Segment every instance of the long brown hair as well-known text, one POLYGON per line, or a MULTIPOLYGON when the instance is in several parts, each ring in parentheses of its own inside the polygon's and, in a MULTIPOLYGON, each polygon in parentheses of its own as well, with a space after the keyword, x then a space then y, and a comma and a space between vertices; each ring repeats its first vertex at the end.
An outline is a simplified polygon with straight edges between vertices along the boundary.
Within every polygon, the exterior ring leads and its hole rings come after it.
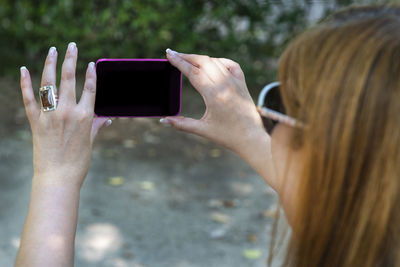
POLYGON ((293 137, 293 144, 300 145, 304 152, 304 171, 298 175, 301 183, 297 193, 296 212, 293 231, 284 265, 297 267, 332 266, 400 266, 400 59, 400 6, 375 6, 353 7, 337 13, 318 26, 304 33, 288 46, 280 59, 279 72, 283 100, 288 114, 306 123, 307 127, 293 137))

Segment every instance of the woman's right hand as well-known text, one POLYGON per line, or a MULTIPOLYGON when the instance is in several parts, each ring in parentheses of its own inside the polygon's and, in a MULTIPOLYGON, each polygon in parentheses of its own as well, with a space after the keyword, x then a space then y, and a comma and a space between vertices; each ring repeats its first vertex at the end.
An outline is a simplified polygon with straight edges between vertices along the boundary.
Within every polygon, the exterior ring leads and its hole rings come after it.
POLYGON ((198 120, 182 117, 168 117, 162 120, 162 122, 171 124, 178 129, 205 137, 241 155, 247 148, 251 142, 257 142, 259 138, 269 138, 263 127, 261 118, 249 93, 245 80, 244 74, 239 65, 239 64, 229 59, 221 58, 212 58, 208 56, 191 54, 186 54, 180 53, 167 49, 167 55, 169 62, 180 70, 189 80, 194 87, 202 96, 206 105, 206 110, 202 118, 198 120))
POLYGON ((202 136, 235 152, 251 165, 255 170, 273 189, 278 190, 278 185, 272 162, 270 150, 271 143, 270 138, 263 127, 262 120, 250 95, 246 84, 244 74, 238 63, 228 59, 222 58, 212 58, 208 56, 180 53, 167 49, 167 55, 169 62, 180 70, 189 80, 194 87, 202 96, 206 105, 206 110, 202 118, 198 120, 181 116, 177 117, 168 117, 161 120, 161 122, 170 124, 177 129, 202 136))

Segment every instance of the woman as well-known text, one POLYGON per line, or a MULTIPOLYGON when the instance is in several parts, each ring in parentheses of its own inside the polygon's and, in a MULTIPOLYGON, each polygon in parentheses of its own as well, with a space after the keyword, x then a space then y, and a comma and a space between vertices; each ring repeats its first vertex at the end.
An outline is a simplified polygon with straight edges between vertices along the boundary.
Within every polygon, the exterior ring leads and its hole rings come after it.
MULTIPOLYGON (((304 33, 291 43, 282 56, 279 65, 280 94, 288 117, 269 113, 267 109, 257 109, 248 92, 243 73, 237 63, 227 59, 185 54, 167 50, 167 59, 184 73, 206 102, 206 112, 200 120, 181 117, 170 117, 160 120, 181 130, 201 135, 236 152, 253 167, 278 194, 293 231, 284 265, 289 266, 400 266, 399 246, 400 220, 400 74, 400 8, 392 6, 350 8, 338 13, 321 25, 304 33), (259 113, 275 120, 273 131, 269 128, 270 136, 265 130, 259 113)), ((16 262, 16 266, 73 266, 73 250, 80 188, 88 170, 91 144, 99 128, 106 123, 106 119, 97 118, 92 121, 95 89, 95 75, 93 64, 89 64, 84 92, 79 103, 75 104, 75 87, 74 74, 77 51, 73 43, 67 52, 62 71, 59 105, 55 111, 45 112, 39 110, 33 96, 29 73, 25 68, 21 68, 21 84, 27 115, 32 127, 34 146, 34 173, 30 206, 16 262)), ((56 52, 51 49, 43 72, 42 85, 55 85, 55 70, 56 52)))

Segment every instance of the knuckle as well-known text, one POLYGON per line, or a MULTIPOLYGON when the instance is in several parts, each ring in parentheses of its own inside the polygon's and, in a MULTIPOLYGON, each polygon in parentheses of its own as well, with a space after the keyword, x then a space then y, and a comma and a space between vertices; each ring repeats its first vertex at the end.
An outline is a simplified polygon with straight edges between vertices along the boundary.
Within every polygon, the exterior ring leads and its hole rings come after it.
POLYGON ((27 105, 25 109, 25 112, 28 119, 32 119, 31 118, 34 113, 34 107, 31 105, 27 105))
POLYGON ((94 94, 96 92, 96 88, 94 84, 92 83, 87 83, 85 87, 84 88, 85 91, 89 93, 94 94))
POLYGON ((33 113, 37 107, 37 103, 33 101, 29 101, 25 106, 26 106, 26 112, 29 113, 33 113))
POLYGON ((54 116, 54 120, 57 122, 66 122, 70 121, 71 117, 71 113, 66 110, 62 110, 64 111, 60 112, 54 116))
POLYGON ((75 57, 75 51, 73 50, 68 49, 65 56, 66 59, 71 59, 75 57))
POLYGON ((71 104, 63 102, 57 106, 57 112, 55 112, 53 117, 54 117, 55 120, 64 121, 70 121, 74 116, 74 111, 71 105, 71 104))
POLYGON ((65 68, 64 69, 62 73, 62 79, 67 80, 71 80, 75 78, 75 74, 73 70, 71 69, 73 68, 67 67, 65 68))
POLYGON ((28 108, 32 106, 32 102, 34 102, 32 100, 27 98, 23 98, 23 102, 25 107, 28 108))
POLYGON ((50 57, 48 57, 45 62, 45 67, 48 67, 53 65, 55 61, 54 58, 50 57))
POLYGON ((196 67, 193 67, 193 66, 189 68, 189 76, 196 76, 200 73, 200 69, 196 67))
POLYGON ((80 110, 77 115, 78 119, 80 122, 84 122, 90 119, 92 116, 91 112, 90 112, 87 110, 80 110))
POLYGON ((232 61, 232 67, 236 69, 241 70, 241 68, 240 64, 234 61, 232 61))
POLYGON ((47 77, 45 77, 42 79, 42 83, 43 87, 45 85, 53 85, 54 87, 53 82, 53 81, 47 77))

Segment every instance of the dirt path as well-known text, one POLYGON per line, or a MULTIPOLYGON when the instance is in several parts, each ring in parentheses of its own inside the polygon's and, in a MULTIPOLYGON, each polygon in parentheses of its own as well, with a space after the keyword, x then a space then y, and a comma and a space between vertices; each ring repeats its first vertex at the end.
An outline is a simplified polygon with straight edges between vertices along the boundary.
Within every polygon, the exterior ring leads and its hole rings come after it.
MULTIPOLYGON (((110 127, 101 132, 94 146, 93 159, 89 174, 82 189, 76 245, 76 266, 135 266, 158 267, 170 266, 185 267, 216 266, 220 267, 245 266, 265 266, 268 248, 273 209, 276 204, 275 194, 250 167, 234 154, 199 137, 179 132, 171 128, 160 125, 157 119, 116 119, 110 127)), ((30 132, 20 98, 18 84, 0 80, 0 113, 0 215, 0 266, 12 266, 28 206, 32 171, 32 148, 30 132), (9 101, 18 98, 16 102, 9 101)), ((198 94, 189 89, 183 92, 183 114, 199 117, 204 107, 198 94)))

